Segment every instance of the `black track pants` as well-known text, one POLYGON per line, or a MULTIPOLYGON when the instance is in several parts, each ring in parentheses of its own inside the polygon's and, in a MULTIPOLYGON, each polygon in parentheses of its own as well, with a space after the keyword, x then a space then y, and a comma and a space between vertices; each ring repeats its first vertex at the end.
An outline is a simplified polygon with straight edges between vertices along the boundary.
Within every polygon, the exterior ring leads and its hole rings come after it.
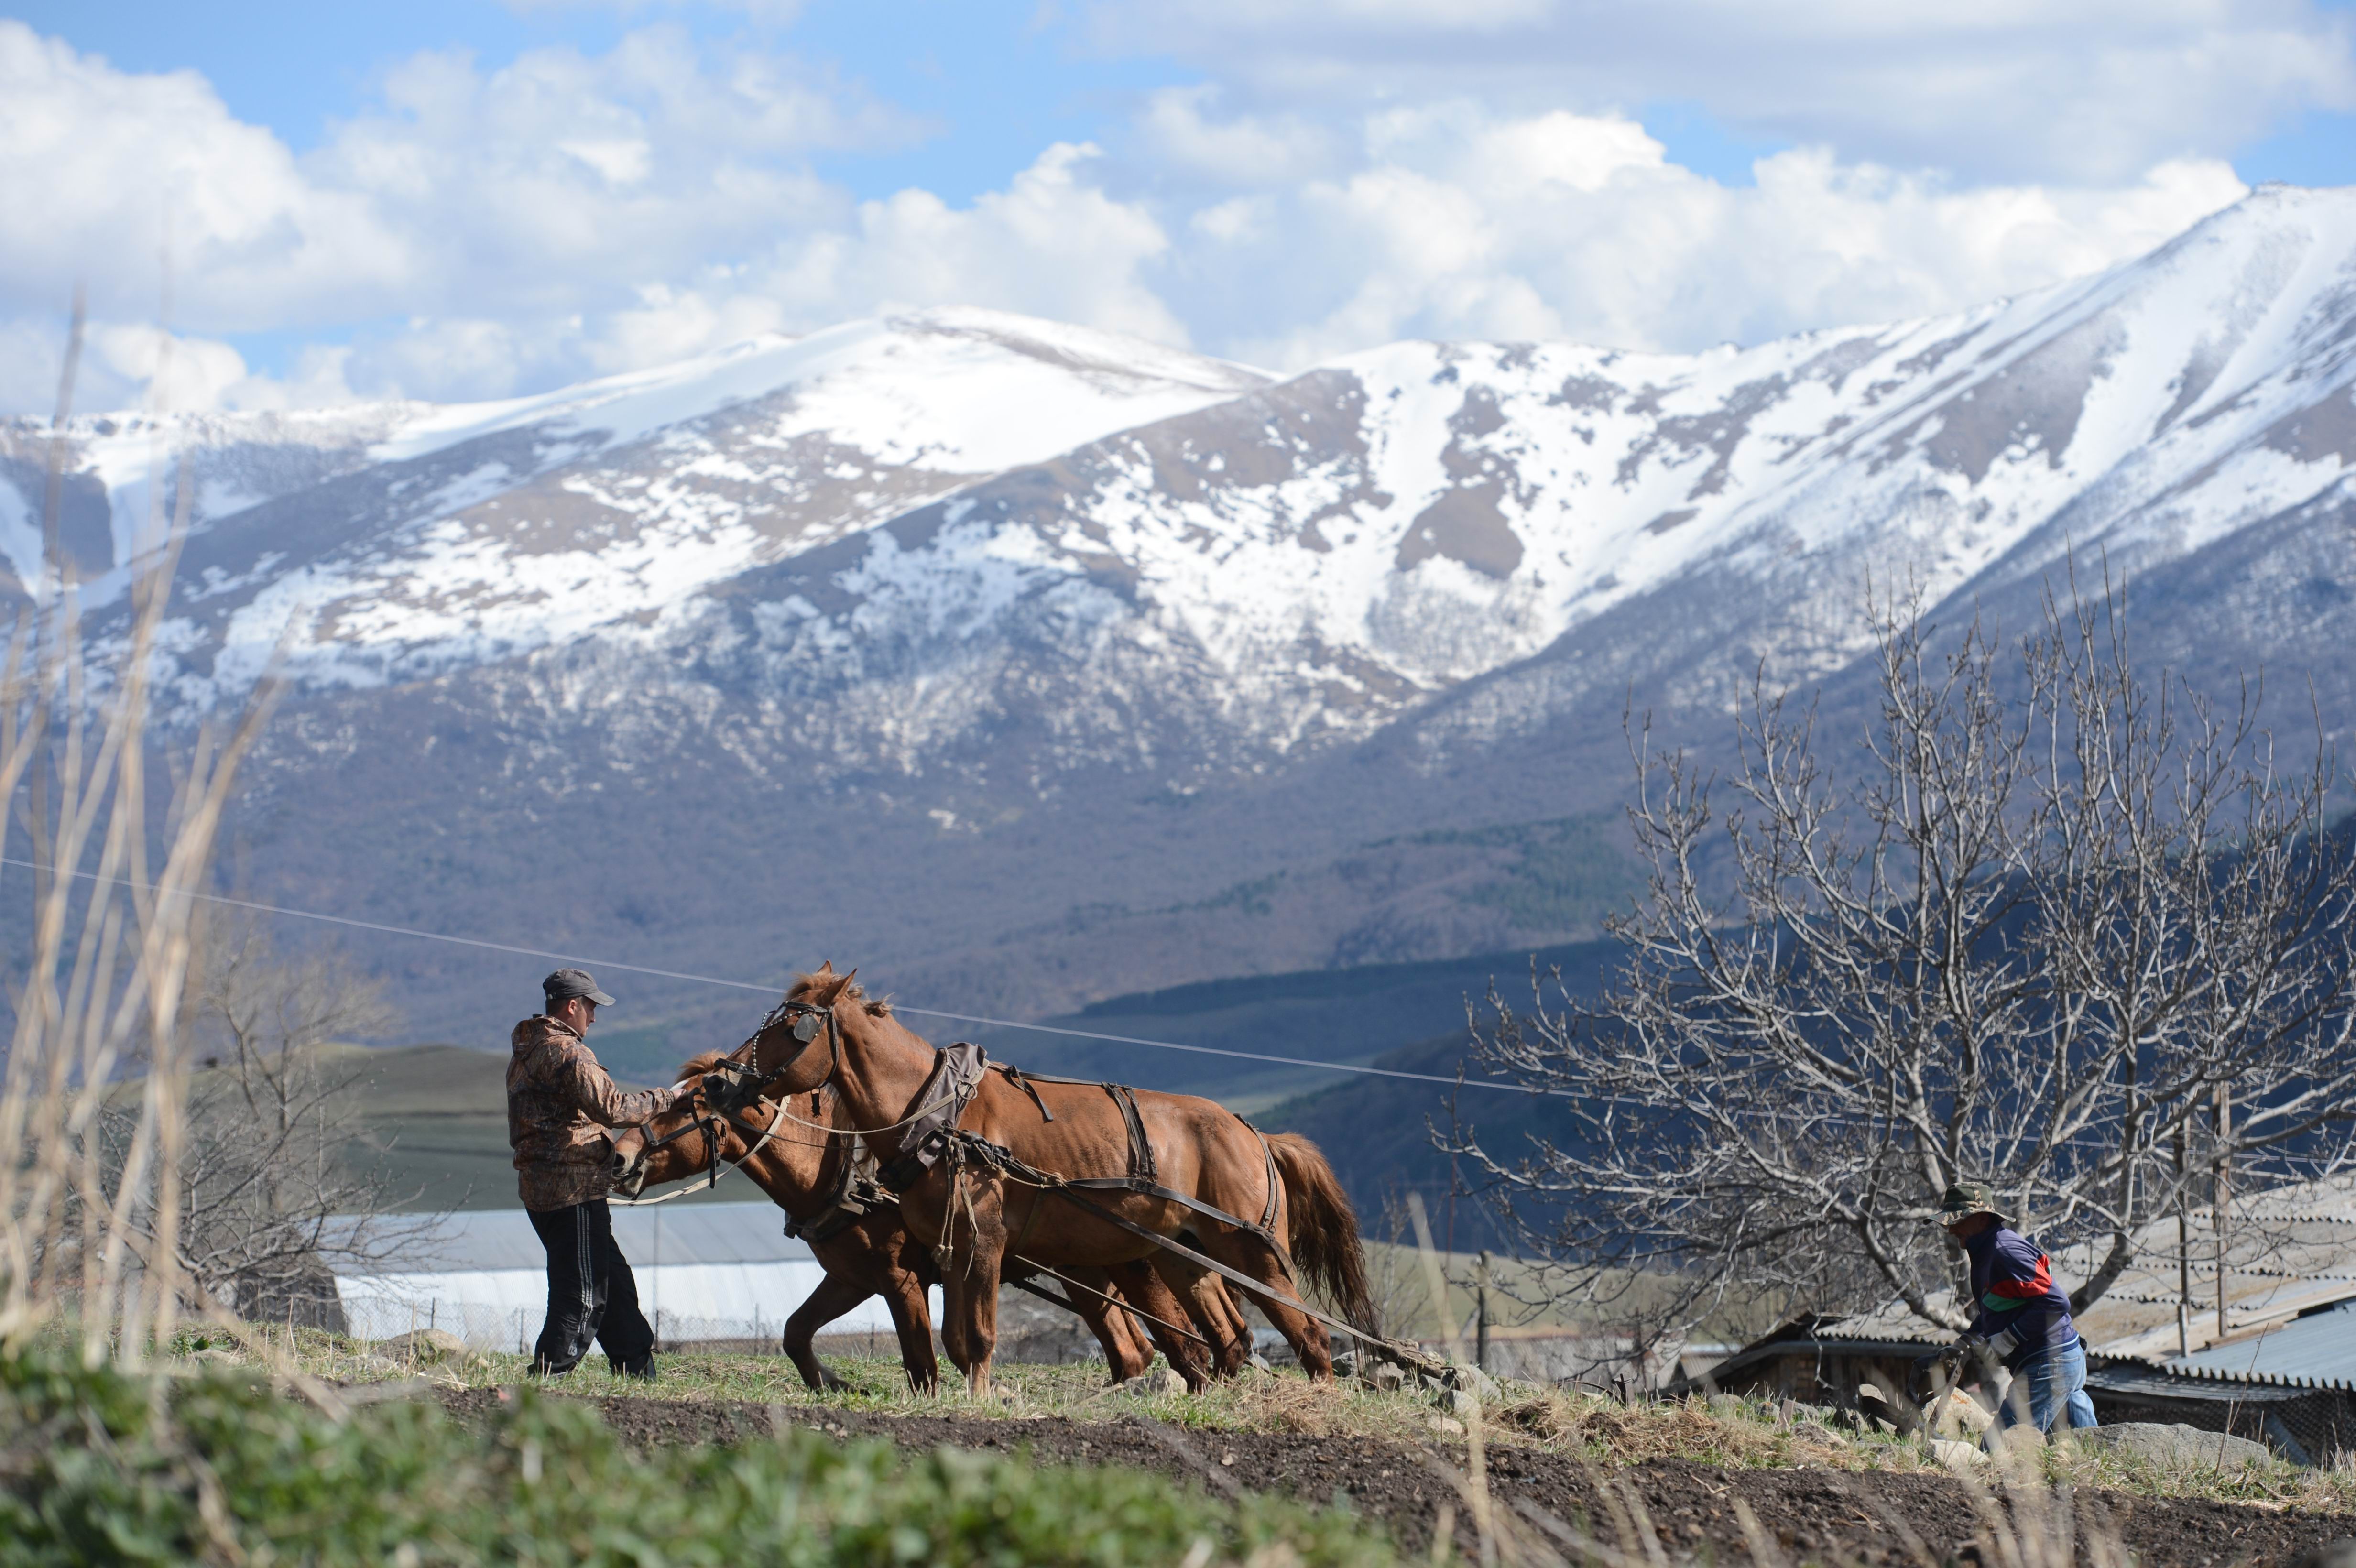
POLYGON ((608 1204, 602 1199, 548 1211, 530 1211, 530 1220, 546 1249, 550 1306, 537 1342, 533 1371, 549 1374, 567 1373, 580 1362, 594 1339, 618 1373, 650 1371, 654 1335, 639 1308, 632 1271, 614 1242, 608 1204))

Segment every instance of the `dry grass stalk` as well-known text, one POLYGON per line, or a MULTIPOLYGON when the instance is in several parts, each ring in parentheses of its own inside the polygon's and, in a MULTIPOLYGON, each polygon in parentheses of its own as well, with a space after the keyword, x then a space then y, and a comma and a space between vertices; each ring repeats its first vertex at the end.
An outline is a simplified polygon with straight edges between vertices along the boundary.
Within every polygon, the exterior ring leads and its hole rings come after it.
POLYGON ((1785 1568, 1783 1557, 1764 1531, 1747 1501, 1740 1497, 1731 1499, 1731 1506, 1745 1538, 1747 1547, 1756 1568, 1785 1568))
MULTIPOLYGON (((1483 1403, 1475 1396, 1464 1409, 1467 1444, 1467 1499, 1472 1510, 1483 1568, 1493 1568, 1497 1554, 1495 1523, 1488 1494, 1483 1439, 1483 1403)), ((1408 1204, 1434 1312, 1448 1328, 1448 1355, 1452 1365, 1464 1365, 1461 1339, 1447 1307, 1447 1289, 1419 1193, 1409 1192, 1408 1204)))
POLYGON ((85 640, 80 588, 60 541, 66 424, 80 341, 79 310, 56 411, 44 516, 44 570, 0 667, 0 800, 24 787, 33 901, 28 964, 14 986, 16 1002, 5 1077, 0 1075, 0 1343, 16 1342, 61 1315, 78 1316, 84 1355, 140 1361, 151 1346, 167 1344, 184 1309, 228 1317, 190 1289, 178 1266, 179 1174, 187 1155, 187 1029, 184 1012, 200 894, 237 768, 258 732, 273 690, 267 682, 227 734, 207 724, 177 766, 162 823, 152 823, 150 673, 192 504, 193 464, 180 462, 171 518, 164 521, 160 481, 123 573, 125 630, 95 651, 85 640), (102 1118, 125 1069, 143 1068, 136 1114, 119 1149, 103 1147, 102 1118))

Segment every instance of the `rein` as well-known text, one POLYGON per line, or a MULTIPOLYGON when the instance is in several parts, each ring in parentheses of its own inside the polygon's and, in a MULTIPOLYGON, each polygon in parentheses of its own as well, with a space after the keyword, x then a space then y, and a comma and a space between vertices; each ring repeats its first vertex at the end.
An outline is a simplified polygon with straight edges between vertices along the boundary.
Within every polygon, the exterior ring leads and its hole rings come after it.
MULTIPOLYGON (((648 1154, 684 1136, 691 1127, 704 1135, 707 1155, 706 1171, 694 1174, 705 1177, 701 1188, 687 1185, 653 1198, 607 1196, 609 1204, 632 1207, 659 1204, 698 1190, 711 1190, 729 1169, 740 1168, 754 1157, 773 1139, 783 1118, 782 1114, 773 1114, 767 1125, 742 1156, 731 1160, 723 1155, 715 1129, 723 1121, 744 1136, 751 1138, 756 1130, 741 1122, 734 1111, 719 1110, 713 1115, 694 1114, 689 1121, 659 1138, 649 1137, 644 1152, 648 1154)), ((644 1135, 651 1128, 652 1117, 634 1127, 644 1135)), ((698 1104, 702 1104, 699 1086, 698 1104)))

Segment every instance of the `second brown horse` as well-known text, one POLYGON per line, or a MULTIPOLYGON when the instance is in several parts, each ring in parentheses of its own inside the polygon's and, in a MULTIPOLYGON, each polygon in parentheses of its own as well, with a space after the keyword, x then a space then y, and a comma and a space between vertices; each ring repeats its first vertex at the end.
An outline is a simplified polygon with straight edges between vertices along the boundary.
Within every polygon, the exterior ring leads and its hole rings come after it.
MULTIPOLYGON (((731 1116, 715 1116, 700 1102, 705 1074, 723 1057, 714 1051, 689 1060, 680 1071, 680 1107, 615 1135, 610 1174, 624 1193, 706 1175, 714 1157, 743 1171, 798 1226, 810 1225, 831 1209, 851 1155, 851 1131, 830 1092, 801 1096, 787 1117, 775 1104, 749 1107, 731 1116)), ((895 1205, 887 1201, 809 1245, 826 1276, 787 1319, 780 1346, 811 1389, 846 1387, 818 1360, 813 1341, 818 1331, 873 1296, 882 1296, 894 1323, 907 1379, 919 1391, 936 1387, 938 1375, 926 1290, 941 1282, 929 1249, 911 1236, 895 1205)), ((1072 1305, 1103 1347, 1113 1381, 1136 1376, 1150 1366, 1153 1349, 1119 1299, 1118 1288, 1102 1270, 1082 1269, 1073 1276, 1114 1300, 1072 1292, 1072 1305)), ((1219 1345, 1243 1325, 1222 1293, 1226 1321, 1197 1325, 1219 1345)))
MULTIPOLYGON (((1027 1264, 1108 1270, 1130 1301, 1167 1322, 1192 1317, 1179 1298, 1218 1278, 1090 1210, 1091 1203, 1161 1237, 1193 1232, 1203 1253, 1259 1285, 1249 1293, 1313 1378, 1332 1375, 1325 1330, 1292 1304, 1299 1298, 1278 1241, 1355 1328, 1376 1330, 1355 1218, 1329 1164, 1308 1140, 1282 1134, 1265 1138, 1222 1105, 1198 1097, 1139 1091, 1134 1096, 1142 1135, 1156 1162, 1158 1184, 1245 1222, 1232 1225, 1148 1192, 1094 1190, 1082 1201, 990 1166, 945 1158, 901 1195, 902 1218, 940 1264, 945 1301, 944 1343, 977 1393, 989 1388, 998 1289, 1009 1271, 1027 1264), (1264 1212, 1272 1217, 1265 1235, 1252 1222, 1264 1212)), ((919 1104, 939 1053, 830 964, 795 981, 779 1010, 752 1043, 752 1064, 766 1096, 792 1098, 830 1084, 840 1097, 842 1117, 887 1164, 901 1153, 901 1130, 919 1104), (805 1037, 793 1025, 816 1014, 829 1026, 805 1037)), ((1099 1085, 1036 1083, 1032 1093, 997 1073, 986 1073, 957 1125, 1037 1171, 1067 1178, 1120 1178, 1130 1167, 1132 1138, 1121 1105, 1099 1085)), ((1172 1357, 1191 1387, 1200 1388, 1209 1368, 1172 1357)))

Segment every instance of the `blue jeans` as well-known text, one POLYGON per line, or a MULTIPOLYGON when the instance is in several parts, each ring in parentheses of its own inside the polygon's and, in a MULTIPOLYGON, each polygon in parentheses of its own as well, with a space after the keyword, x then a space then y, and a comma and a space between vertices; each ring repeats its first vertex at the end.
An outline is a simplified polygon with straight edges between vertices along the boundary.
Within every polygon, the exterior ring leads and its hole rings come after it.
POLYGON ((2040 1351, 2014 1373, 1991 1433, 2006 1430, 2026 1419, 2045 1434, 2052 1431, 2058 1413, 2065 1409, 2071 1429, 2091 1429, 2098 1425, 2092 1402, 2084 1391, 2086 1363, 2083 1341, 2073 1340, 2068 1347, 2040 1351))

